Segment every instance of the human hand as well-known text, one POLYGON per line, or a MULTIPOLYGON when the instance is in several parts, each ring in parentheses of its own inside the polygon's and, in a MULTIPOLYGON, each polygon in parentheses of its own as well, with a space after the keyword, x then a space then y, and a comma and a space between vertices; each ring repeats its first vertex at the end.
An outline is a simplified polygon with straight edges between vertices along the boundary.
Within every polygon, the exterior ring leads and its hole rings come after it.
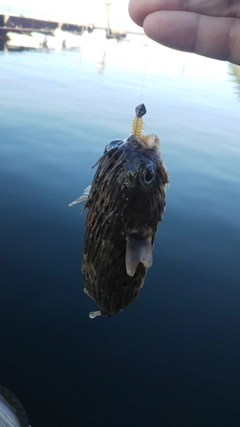
POLYGON ((224 60, 240 65, 240 0, 130 0, 129 5, 129 13, 134 22, 143 27, 147 36, 156 41, 168 47, 184 51, 192 52, 217 59, 224 60))

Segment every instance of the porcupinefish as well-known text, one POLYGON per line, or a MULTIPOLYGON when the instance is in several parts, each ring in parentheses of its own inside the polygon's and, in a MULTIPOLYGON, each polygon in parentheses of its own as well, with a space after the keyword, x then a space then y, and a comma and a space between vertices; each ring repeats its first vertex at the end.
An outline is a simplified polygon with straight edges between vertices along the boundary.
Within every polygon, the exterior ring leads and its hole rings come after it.
POLYGON ((142 116, 147 112, 143 103, 135 108, 136 116, 133 122, 131 135, 126 139, 117 139, 108 143, 102 156, 93 167, 98 165, 92 184, 84 191, 83 195, 68 205, 73 206, 82 202, 86 202, 84 208, 88 208, 85 229, 82 269, 85 287, 84 291, 99 305, 99 311, 89 313, 89 317, 93 318, 99 315, 106 316, 111 316, 122 310, 137 297, 144 282, 147 270, 152 265, 154 240, 165 209, 166 185, 169 181, 167 171, 161 158, 159 137, 154 134, 142 136, 143 124, 142 116))

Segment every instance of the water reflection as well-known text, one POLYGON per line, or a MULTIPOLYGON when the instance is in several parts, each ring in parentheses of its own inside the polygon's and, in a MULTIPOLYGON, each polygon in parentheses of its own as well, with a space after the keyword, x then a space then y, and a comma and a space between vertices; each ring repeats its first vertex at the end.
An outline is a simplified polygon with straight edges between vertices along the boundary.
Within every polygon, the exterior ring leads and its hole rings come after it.
POLYGON ((233 78, 233 79, 237 85, 235 86, 237 90, 236 91, 239 95, 240 97, 240 66, 235 64, 229 63, 229 73, 233 78))
POLYGON ((103 74, 105 66, 105 64, 106 52, 104 51, 102 58, 98 63, 98 74, 103 74))

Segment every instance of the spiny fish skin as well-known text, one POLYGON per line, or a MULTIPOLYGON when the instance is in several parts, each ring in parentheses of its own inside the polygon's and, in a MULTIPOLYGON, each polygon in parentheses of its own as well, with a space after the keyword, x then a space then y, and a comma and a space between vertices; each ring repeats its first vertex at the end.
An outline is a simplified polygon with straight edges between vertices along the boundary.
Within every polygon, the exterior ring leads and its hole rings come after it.
MULTIPOLYGON (((168 174, 161 158, 159 147, 159 140, 156 135, 153 144, 149 147, 133 133, 127 140, 114 140, 107 145, 103 155, 97 163, 98 167, 94 177, 86 205, 88 212, 86 220, 82 268, 86 292, 98 305, 101 311, 96 313, 105 316, 110 316, 122 310, 137 297, 145 279, 147 268, 151 266, 154 241, 158 226, 162 219, 165 207, 165 187, 168 182, 168 174)), ((94 318, 94 313, 90 315, 94 318)))

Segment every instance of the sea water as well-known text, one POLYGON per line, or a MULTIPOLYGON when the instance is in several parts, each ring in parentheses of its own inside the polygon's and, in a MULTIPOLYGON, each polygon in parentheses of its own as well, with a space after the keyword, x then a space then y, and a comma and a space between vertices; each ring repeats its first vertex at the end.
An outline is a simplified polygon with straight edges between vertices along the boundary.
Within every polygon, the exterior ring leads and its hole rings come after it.
POLYGON ((0 383, 15 393, 26 407, 32 427, 65 426, 140 426, 187 427, 218 426, 234 427, 240 424, 239 390, 240 368, 240 133, 240 102, 239 69, 230 64, 163 48, 140 36, 119 43, 114 40, 88 40, 79 51, 46 51, 0 52, 0 296, 0 383), (136 105, 142 102, 146 105, 145 132, 160 135, 162 156, 169 172, 170 186, 167 190, 167 208, 156 238, 153 267, 149 269, 145 283, 137 300, 123 312, 111 318, 89 319, 88 312, 98 309, 96 304, 84 294, 81 261, 86 213, 81 214, 81 207, 69 208, 67 204, 78 197, 91 182, 95 171, 90 169, 111 139, 128 137, 136 105))

